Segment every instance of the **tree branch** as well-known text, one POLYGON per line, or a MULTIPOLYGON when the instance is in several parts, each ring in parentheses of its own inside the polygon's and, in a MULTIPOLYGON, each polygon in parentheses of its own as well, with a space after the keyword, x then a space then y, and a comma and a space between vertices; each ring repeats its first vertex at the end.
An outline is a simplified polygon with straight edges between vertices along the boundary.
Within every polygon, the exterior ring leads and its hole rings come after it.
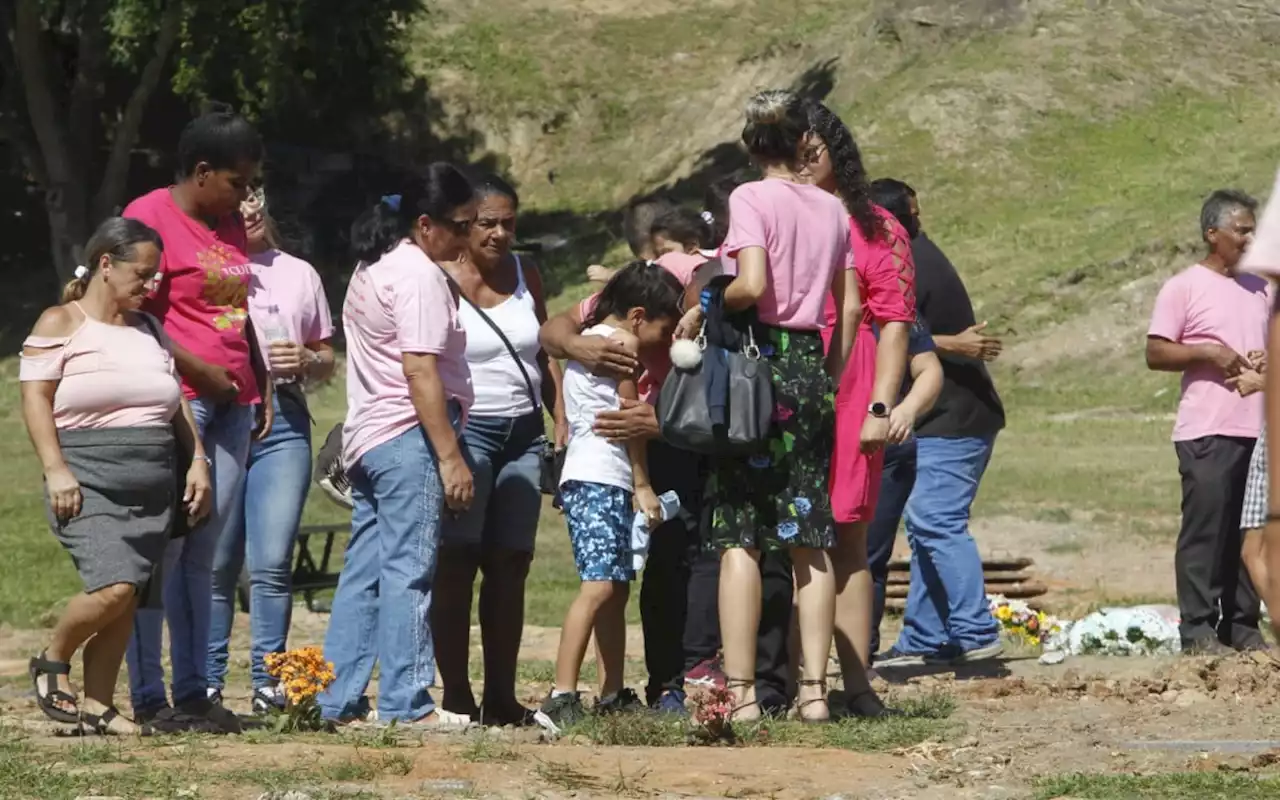
POLYGON ((68 130, 72 139, 70 143, 79 173, 87 176, 93 174, 94 158, 94 136, 97 126, 94 117, 94 109, 102 84, 109 43, 109 33, 106 23, 109 0, 90 0, 83 4, 78 2, 70 4, 67 14, 76 13, 77 17, 67 19, 70 26, 78 32, 79 40, 76 70, 70 93, 68 119, 68 130))
POLYGON ((102 218, 112 213, 119 202, 126 186, 130 157, 148 104, 164 73, 164 67, 181 30, 185 0, 169 0, 162 14, 152 56, 141 72, 137 83, 114 130, 112 145, 100 188, 92 206, 95 218, 102 218))

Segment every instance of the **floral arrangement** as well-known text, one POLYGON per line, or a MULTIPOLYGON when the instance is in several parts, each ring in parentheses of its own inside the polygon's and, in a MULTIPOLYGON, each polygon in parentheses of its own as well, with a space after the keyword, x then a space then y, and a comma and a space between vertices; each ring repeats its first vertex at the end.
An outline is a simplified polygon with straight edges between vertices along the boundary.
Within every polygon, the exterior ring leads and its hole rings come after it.
POLYGON ((988 595, 988 601, 991 612, 1000 625, 1003 632, 1015 640, 1033 647, 1043 647, 1062 634, 1064 628, 1062 621, 1043 612, 1033 609, 1023 601, 1008 599, 1001 595, 988 595))
POLYGON ((332 663, 324 660, 320 647, 310 646, 304 648, 266 655, 264 660, 268 673, 279 681, 286 698, 286 709, 281 721, 283 729, 296 730, 317 730, 323 728, 315 698, 332 683, 335 677, 332 663))
POLYGON ((730 717, 735 701, 733 693, 727 688, 715 686, 695 691, 691 697, 694 706, 691 717, 693 723, 690 734, 690 740, 695 743, 714 743, 719 741, 732 739, 732 730, 730 724, 730 717))

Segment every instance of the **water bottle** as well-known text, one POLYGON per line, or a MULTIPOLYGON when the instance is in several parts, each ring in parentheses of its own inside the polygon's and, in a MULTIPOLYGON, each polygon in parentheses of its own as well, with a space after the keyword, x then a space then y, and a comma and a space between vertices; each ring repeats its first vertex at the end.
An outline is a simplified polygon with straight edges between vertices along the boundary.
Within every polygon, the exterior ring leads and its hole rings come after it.
MULTIPOLYGON (((272 305, 267 307, 267 313, 262 325, 262 335, 269 344, 280 342, 290 342, 290 334, 277 305, 272 305)), ((274 381, 278 384, 289 379, 277 376, 274 381)))

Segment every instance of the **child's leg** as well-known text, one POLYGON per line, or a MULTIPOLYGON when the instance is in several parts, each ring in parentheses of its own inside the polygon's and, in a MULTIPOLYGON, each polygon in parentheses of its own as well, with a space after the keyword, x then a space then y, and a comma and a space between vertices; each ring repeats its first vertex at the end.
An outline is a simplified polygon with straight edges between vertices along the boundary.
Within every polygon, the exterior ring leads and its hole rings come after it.
MULTIPOLYGON (((563 625, 557 654, 555 692, 576 692, 578 679, 592 631, 601 614, 601 610, 609 603, 614 592, 614 585, 611 581, 584 581, 567 614, 563 625)), ((623 634, 625 641, 625 627, 623 634)))
POLYGON ((611 620, 596 631, 597 639, 598 667, 603 678, 611 666, 620 687, 622 678, 621 667, 623 655, 614 660, 613 653, 625 653, 625 617, 622 624, 612 622, 618 615, 624 614, 629 582, 634 576, 630 561, 631 492, 617 487, 569 480, 562 487, 565 514, 579 575, 583 583, 566 617, 558 650, 555 692, 576 691, 578 677, 591 633, 601 619, 611 620), (605 607, 618 602, 614 597, 621 594, 620 610, 607 617, 602 617, 605 607), (620 643, 611 639, 620 636, 620 643))
POLYGON ((599 610, 596 617, 595 630, 598 658, 599 696, 604 698, 623 689, 624 681, 626 636, 626 608, 629 596, 629 582, 612 582, 613 594, 599 610))

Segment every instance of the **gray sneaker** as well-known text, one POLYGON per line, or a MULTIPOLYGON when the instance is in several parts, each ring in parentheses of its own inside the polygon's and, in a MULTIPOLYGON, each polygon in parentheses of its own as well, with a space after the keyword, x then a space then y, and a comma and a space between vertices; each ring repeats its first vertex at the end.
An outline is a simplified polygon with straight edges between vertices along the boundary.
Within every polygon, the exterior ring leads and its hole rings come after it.
POLYGON ((540 708, 534 715, 534 721, 541 727, 553 736, 560 736, 564 730, 585 717, 586 713, 578 693, 573 692, 556 696, 549 695, 540 708))
POLYGON ((1003 643, 998 639, 991 644, 965 651, 961 651, 956 648, 945 648, 934 655, 925 657, 925 663, 931 665, 949 665, 956 666, 981 662, 998 658, 1003 652, 1003 643))
POLYGON ((876 668, 882 669, 887 668, 923 666, 926 662, 926 658, 932 657, 914 653, 906 653, 899 650, 894 646, 874 657, 872 662, 876 668))

